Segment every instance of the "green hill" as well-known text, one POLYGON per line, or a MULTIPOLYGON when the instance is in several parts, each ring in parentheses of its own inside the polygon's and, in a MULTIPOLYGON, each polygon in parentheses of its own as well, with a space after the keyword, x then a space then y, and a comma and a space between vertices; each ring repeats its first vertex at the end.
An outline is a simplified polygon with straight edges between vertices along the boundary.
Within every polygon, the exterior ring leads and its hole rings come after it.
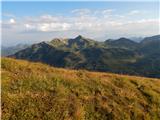
POLYGON ((132 49, 136 49, 137 48, 139 44, 138 43, 126 38, 121 38, 117 40, 106 40, 105 43, 107 45, 112 48, 112 47, 121 48, 132 49))
POLYGON ((99 42, 79 35, 75 38, 71 39, 60 39, 56 38, 49 42, 43 42, 35 44, 12 55, 10 55, 10 57, 32 61, 37 61, 45 63, 53 66, 60 67, 76 69, 83 69, 95 71, 108 72, 118 73, 122 74, 137 75, 142 76, 159 78, 160 70, 159 66, 160 62, 158 59, 159 58, 160 44, 160 35, 149 37, 144 39, 142 42, 138 43, 126 38, 122 38, 115 40, 107 40, 103 42, 99 42), (153 66, 151 69, 148 67, 153 66))
POLYGON ((1 102, 2 112, 2 119, 5 120, 160 120, 160 79, 156 79, 140 77, 120 75, 100 72, 91 72, 84 70, 73 70, 57 68, 51 67, 47 65, 39 63, 30 62, 8 58, 2 58, 1 64, 2 70, 1 68, 2 98, 1 102))

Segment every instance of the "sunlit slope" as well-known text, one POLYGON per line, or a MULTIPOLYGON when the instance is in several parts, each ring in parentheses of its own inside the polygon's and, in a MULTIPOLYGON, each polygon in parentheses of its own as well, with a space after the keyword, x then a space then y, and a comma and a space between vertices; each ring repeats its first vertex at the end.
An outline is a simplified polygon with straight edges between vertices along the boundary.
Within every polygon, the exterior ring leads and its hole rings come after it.
POLYGON ((139 77, 129 76, 124 76, 115 74, 92 72, 81 70, 78 71, 74 70, 70 70, 51 67, 45 64, 29 62, 25 61, 8 58, 2 58, 1 64, 2 68, 2 81, 1 79, 2 87, 2 119, 7 120, 11 119, 12 120, 144 120, 160 120, 160 79, 155 79, 139 77))

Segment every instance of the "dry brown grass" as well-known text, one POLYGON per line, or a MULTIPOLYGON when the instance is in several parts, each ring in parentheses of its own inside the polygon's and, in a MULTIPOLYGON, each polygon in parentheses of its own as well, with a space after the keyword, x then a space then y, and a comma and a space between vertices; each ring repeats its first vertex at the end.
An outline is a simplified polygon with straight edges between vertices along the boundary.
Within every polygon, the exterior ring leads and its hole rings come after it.
POLYGON ((147 78, 134 76, 120 75, 108 73, 91 72, 84 70, 71 70, 59 68, 55 68, 41 63, 36 63, 19 60, 8 58, 2 58, 2 68, 1 72, 2 76, 2 119, 7 120, 11 119, 38 120, 144 120, 160 120, 160 80, 158 79, 147 78))

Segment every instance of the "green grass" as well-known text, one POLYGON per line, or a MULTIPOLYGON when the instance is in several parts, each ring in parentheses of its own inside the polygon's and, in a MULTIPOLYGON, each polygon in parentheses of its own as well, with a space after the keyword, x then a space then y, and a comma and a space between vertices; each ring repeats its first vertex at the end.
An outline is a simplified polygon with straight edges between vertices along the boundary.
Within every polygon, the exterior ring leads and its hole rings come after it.
POLYGON ((2 58, 1 64, 2 70, 1 68, 2 98, 2 119, 5 120, 160 120, 160 79, 144 78, 143 77, 129 76, 105 73, 91 72, 83 70, 72 70, 56 68, 43 64, 30 62, 8 58, 2 58))

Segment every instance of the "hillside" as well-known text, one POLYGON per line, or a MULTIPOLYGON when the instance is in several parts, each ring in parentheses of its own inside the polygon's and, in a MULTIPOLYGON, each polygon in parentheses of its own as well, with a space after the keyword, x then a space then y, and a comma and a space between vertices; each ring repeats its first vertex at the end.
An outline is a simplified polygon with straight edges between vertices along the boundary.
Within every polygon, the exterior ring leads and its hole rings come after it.
POLYGON ((159 64, 160 64, 159 58, 160 44, 160 35, 144 38, 139 44, 131 40, 126 38, 122 38, 115 40, 107 40, 103 42, 99 42, 79 35, 75 38, 71 39, 57 39, 59 38, 54 39, 49 42, 43 42, 35 44, 12 55, 10 57, 32 61, 37 61, 45 63, 53 66, 60 67, 76 69, 83 69, 95 71, 108 72, 118 73, 123 74, 136 75, 150 77, 160 78, 159 73, 160 75, 160 68, 159 64), (152 66, 151 69, 148 67, 152 66))
POLYGON ((160 120, 160 79, 156 79, 140 77, 120 75, 100 72, 91 72, 84 70, 71 70, 51 67, 47 65, 40 63, 29 62, 25 61, 8 58, 2 58, 1 66, 2 78, 2 98, 1 102, 2 108, 2 120, 14 119, 21 120, 21 119, 28 120, 144 120, 160 120))
POLYGON ((112 48, 112 47, 121 48, 132 49, 136 49, 137 46, 138 48, 138 43, 126 38, 119 38, 121 39, 113 40, 106 40, 105 43, 106 44, 112 48))

